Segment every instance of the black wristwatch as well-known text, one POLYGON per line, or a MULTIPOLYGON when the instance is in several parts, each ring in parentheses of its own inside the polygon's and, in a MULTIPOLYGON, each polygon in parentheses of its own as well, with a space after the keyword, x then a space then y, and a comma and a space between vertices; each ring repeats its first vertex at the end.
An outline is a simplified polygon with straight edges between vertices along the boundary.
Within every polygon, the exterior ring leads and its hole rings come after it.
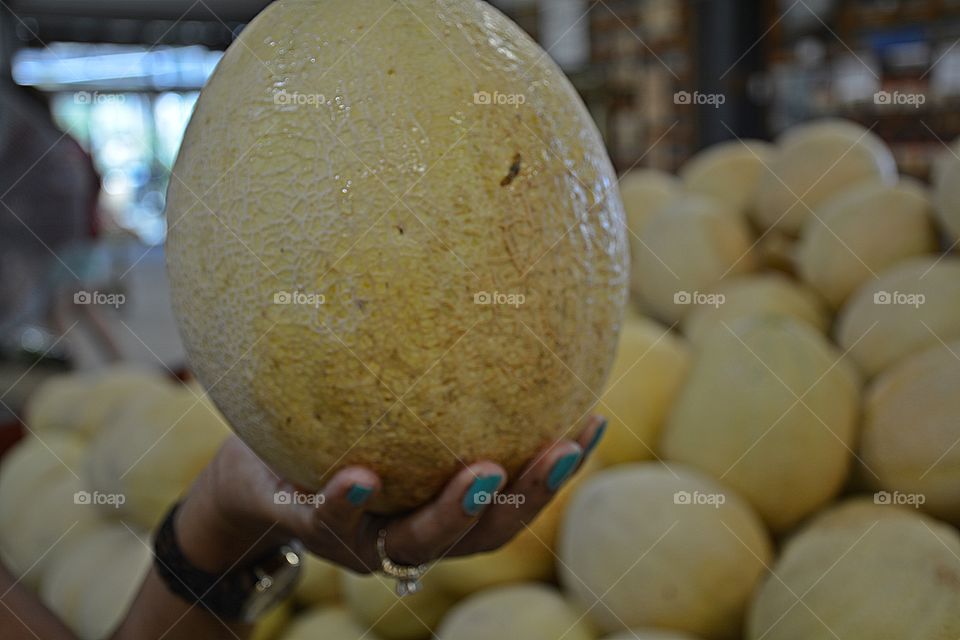
POLYGON ((197 568, 185 557, 177 540, 174 524, 179 503, 170 510, 156 534, 154 544, 155 568, 170 591, 191 605, 200 604, 218 617, 233 622, 250 623, 286 597, 295 586, 302 566, 303 547, 296 541, 283 545, 260 556, 253 561, 221 574, 208 573, 197 568))

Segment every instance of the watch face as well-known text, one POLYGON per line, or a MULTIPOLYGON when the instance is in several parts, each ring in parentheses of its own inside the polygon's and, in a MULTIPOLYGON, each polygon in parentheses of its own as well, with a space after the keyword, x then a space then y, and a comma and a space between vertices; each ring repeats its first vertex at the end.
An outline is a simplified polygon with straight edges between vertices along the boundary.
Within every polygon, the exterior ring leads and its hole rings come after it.
POLYGON ((297 582, 302 564, 302 552, 298 549, 291 547, 283 547, 276 562, 268 566, 255 567, 251 576, 250 596, 244 604, 241 617, 243 622, 252 623, 291 593, 297 582))

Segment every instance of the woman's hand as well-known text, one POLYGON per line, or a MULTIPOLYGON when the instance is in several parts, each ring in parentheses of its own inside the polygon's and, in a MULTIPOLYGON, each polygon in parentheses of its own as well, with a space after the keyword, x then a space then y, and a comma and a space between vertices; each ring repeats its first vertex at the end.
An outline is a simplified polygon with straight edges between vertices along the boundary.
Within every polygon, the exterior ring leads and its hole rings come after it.
POLYGON ((199 568, 212 572, 223 571, 291 538, 299 538, 312 553, 363 574, 381 568, 376 543, 379 530, 386 529, 386 554, 397 564, 418 565, 449 556, 459 556, 496 549, 514 537, 546 505, 564 482, 575 472, 600 440, 606 421, 594 415, 575 440, 560 440, 542 451, 517 477, 510 480, 502 467, 492 462, 476 462, 458 472, 434 501, 401 516, 379 516, 365 512, 364 505, 382 488, 376 473, 361 467, 347 467, 333 476, 322 492, 323 498, 310 504, 275 499, 277 494, 292 496, 297 490, 280 478, 235 436, 230 438, 194 485, 178 513, 177 532, 185 554, 199 568), (513 494, 517 498, 493 504, 490 498, 494 492, 513 494))

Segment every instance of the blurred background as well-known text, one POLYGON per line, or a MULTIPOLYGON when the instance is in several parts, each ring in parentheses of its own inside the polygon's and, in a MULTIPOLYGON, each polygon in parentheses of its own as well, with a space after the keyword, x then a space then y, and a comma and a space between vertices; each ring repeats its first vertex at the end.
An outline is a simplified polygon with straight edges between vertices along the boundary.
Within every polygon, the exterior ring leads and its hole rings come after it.
MULTIPOLYGON (((118 359, 148 363, 179 372, 185 362, 167 298, 162 251, 165 236, 164 201, 168 176, 197 96, 227 46, 266 2, 259 0, 7 0, 0 11, 0 355, 0 423, 11 422, 26 395, 51 371, 89 368, 118 359)), ((960 0, 504 0, 493 2, 545 46, 578 88, 604 136, 619 173, 643 166, 673 171, 699 149, 734 136, 770 139, 794 123, 825 115, 839 115, 867 125, 891 146, 902 173, 927 180, 932 157, 960 132, 960 0), (878 95, 922 95, 923 104, 897 104, 878 95)))

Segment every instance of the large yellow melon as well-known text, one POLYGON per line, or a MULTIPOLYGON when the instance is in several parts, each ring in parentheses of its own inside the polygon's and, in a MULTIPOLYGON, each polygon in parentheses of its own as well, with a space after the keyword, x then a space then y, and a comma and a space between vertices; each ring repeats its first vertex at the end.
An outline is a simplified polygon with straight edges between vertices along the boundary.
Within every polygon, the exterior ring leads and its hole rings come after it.
POLYGON ((617 631, 632 627, 655 627, 692 633, 713 640, 737 638, 743 612, 773 550, 761 520, 741 497, 702 473, 682 465, 645 462, 619 466, 597 473, 575 494, 561 529, 559 570, 562 584, 605 631, 617 631))
POLYGON ((556 542, 561 520, 571 497, 577 489, 600 465, 594 455, 586 461, 573 478, 566 483, 530 524, 525 526, 514 538, 501 548, 492 552, 447 559, 432 565, 429 576, 437 587, 460 598, 494 586, 520 582, 549 582, 555 578, 556 542))
POLYGON ((933 207, 925 188, 915 180, 905 178, 895 185, 873 182, 858 184, 825 201, 804 224, 797 252, 798 270, 803 279, 819 292, 832 306, 839 307, 860 285, 888 267, 906 258, 932 252, 938 247, 932 221, 933 207))
POLYGON ((832 196, 856 183, 877 180, 888 183, 895 182, 897 175, 896 163, 890 150, 878 136, 860 125, 847 120, 823 119, 804 124, 788 130, 777 140, 777 148, 773 158, 766 166, 758 186, 752 211, 757 222, 763 228, 776 228, 796 235, 810 215, 810 209, 815 209, 832 196))
POLYGON ((621 332, 616 356, 606 389, 594 411, 607 417, 608 423, 607 430, 594 455, 605 465, 654 458, 660 430, 690 364, 689 348, 684 340, 666 327, 646 318, 627 319, 621 332))
POLYGON ((149 569, 152 559, 149 534, 132 531, 122 524, 101 524, 70 544, 58 558, 44 578, 40 593, 42 601, 83 640, 104 640, 123 619, 149 569))
POLYGON ((627 225, 630 253, 633 258, 631 265, 631 291, 639 297, 639 283, 644 274, 640 270, 636 258, 644 249, 639 235, 645 225, 657 210, 682 193, 682 184, 678 178, 673 175, 660 170, 649 168, 636 168, 620 177, 619 190, 623 203, 627 225))
POLYGON ((684 319, 681 325, 683 332, 692 343, 698 344, 715 328, 733 324, 740 319, 753 315, 782 315, 802 321, 819 331, 826 332, 830 320, 822 301, 810 290, 784 275, 776 272, 741 275, 727 280, 710 289, 709 293, 717 295, 716 304, 699 304, 684 319))
POLYGON ((282 635, 280 640, 378 640, 379 636, 353 618, 347 610, 341 607, 329 607, 308 610, 293 619, 282 635))
POLYGON ((529 640, 594 640, 596 635, 582 613, 576 609, 553 587, 542 584, 526 583, 486 590, 471 596, 454 607, 444 619, 436 635, 438 640, 502 640, 506 638, 529 640))
POLYGON ((681 167, 680 174, 685 188, 691 192, 714 197, 725 201, 738 212, 746 213, 751 204, 758 184, 765 170, 765 165, 771 162, 776 148, 768 142, 747 139, 729 141, 714 145, 696 154, 681 167))
POLYGON ((949 148, 941 152, 934 162, 932 170, 932 178, 937 216, 942 226, 953 239, 960 240, 960 157, 957 152, 960 148, 960 137, 951 143, 949 148))
POLYGON ((168 379, 159 371, 128 365, 117 365, 94 371, 58 375, 44 382, 29 399, 25 407, 25 422, 30 429, 41 435, 55 431, 69 432, 89 439, 130 402, 137 397, 171 385, 168 379))
POLYGON ((680 319, 690 311, 701 294, 724 278, 748 271, 753 267, 750 232, 745 221, 726 203, 709 197, 688 194, 674 199, 655 213, 639 235, 643 245, 642 250, 634 258, 634 268, 643 275, 636 284, 642 297, 642 304, 660 319, 672 323, 680 319))
POLYGON ((267 462, 292 481, 315 489, 341 465, 365 465, 381 475, 385 488, 370 507, 387 512, 420 504, 436 493, 464 462, 495 458, 512 473, 587 410, 604 381, 614 351, 629 275, 625 225, 616 179, 597 129, 573 88, 543 50, 503 15, 480 0, 408 1, 307 0, 274 2, 248 26, 224 56, 199 99, 176 164, 168 198, 168 262, 175 307, 192 366, 241 437, 267 462))
POLYGON ((326 560, 306 552, 303 557, 303 565, 299 581, 294 590, 293 599, 297 604, 307 607, 312 607, 336 603, 341 597, 339 570, 337 566, 326 560))
POLYGON ((147 530, 157 526, 167 511, 209 462, 229 433, 229 428, 217 410, 205 396, 198 396, 184 387, 172 385, 161 393, 148 395, 132 403, 101 431, 91 443, 83 463, 83 479, 90 490, 109 495, 120 495, 125 498, 120 505, 103 505, 107 514, 125 519, 147 530))
POLYGON ((836 340, 868 376, 873 376, 905 357, 941 342, 960 338, 960 259, 953 257, 927 256, 908 259, 878 274, 879 278, 867 280, 848 300, 841 309, 836 326, 836 340))
POLYGON ((859 408, 859 383, 853 367, 814 329, 789 317, 768 315, 748 317, 732 325, 716 328, 700 343, 697 356, 664 430, 660 450, 663 456, 701 468, 740 492, 776 532, 786 530, 830 500, 840 489, 850 468, 859 408))
POLYGON ((820 515, 789 541, 750 606, 748 640, 949 640, 960 637, 960 544, 956 530, 910 510, 853 500, 820 515))
POLYGON ((861 456, 866 471, 865 477, 872 479, 879 488, 886 491, 891 503, 916 505, 936 516, 960 525, 960 451, 957 446, 960 441, 960 341, 944 345, 938 344, 921 353, 905 359, 876 378, 866 395, 863 431, 861 437, 861 456))
POLYGON ((363 576, 344 571, 341 574, 341 585, 345 603, 359 623, 375 632, 387 640, 419 640, 430 638, 433 630, 447 611, 455 602, 454 596, 440 589, 429 573, 424 578, 422 591, 402 598, 396 595, 396 581, 376 574, 363 576))

